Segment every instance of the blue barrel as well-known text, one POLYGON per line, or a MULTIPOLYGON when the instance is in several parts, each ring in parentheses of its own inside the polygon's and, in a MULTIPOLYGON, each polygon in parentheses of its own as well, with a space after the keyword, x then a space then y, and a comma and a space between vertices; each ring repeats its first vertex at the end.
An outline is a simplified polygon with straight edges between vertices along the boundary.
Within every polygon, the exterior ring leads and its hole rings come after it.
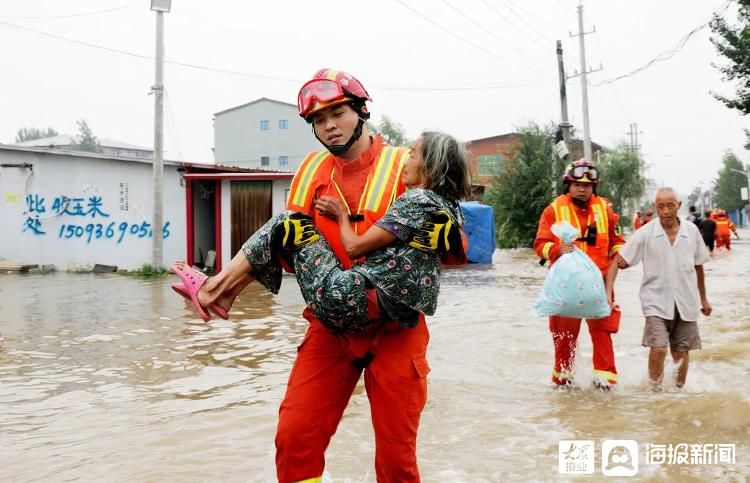
POLYGON ((467 255, 469 262, 476 263, 492 263, 492 257, 495 250, 496 244, 494 228, 494 213, 492 207, 475 201, 460 203, 465 219, 464 231, 468 239, 468 250, 467 255))

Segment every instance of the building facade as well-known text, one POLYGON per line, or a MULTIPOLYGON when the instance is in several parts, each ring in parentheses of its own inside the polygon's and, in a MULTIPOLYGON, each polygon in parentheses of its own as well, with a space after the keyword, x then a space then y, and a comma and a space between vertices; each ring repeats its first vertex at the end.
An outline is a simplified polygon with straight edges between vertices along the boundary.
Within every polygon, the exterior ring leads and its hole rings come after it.
MULTIPOLYGON (((0 145, 0 224, 5 230, 0 240, 0 258, 27 264, 54 265, 59 269, 90 269, 96 264, 116 266, 123 269, 135 269, 152 262, 153 210, 153 165, 149 160, 61 150, 0 145)), ((165 265, 180 259, 203 266, 211 250, 217 254, 215 268, 219 269, 230 260, 239 239, 243 240, 284 207, 293 173, 274 173, 233 167, 164 161, 163 258, 165 265)))
MULTIPOLYGON (((466 145, 470 155, 473 189, 475 195, 480 196, 492 183, 495 176, 500 173, 502 162, 514 160, 519 155, 521 138, 518 133, 512 132, 500 135, 468 141, 466 145)), ((583 156, 582 144, 580 140, 572 140, 571 143, 569 159, 575 160, 583 156)), ((592 149, 594 156, 594 163, 598 162, 602 146, 592 142, 592 149)))
POLYGON ((244 167, 294 172, 307 154, 322 147, 311 134, 311 127, 298 114, 296 105, 266 98, 261 98, 249 103, 222 111, 214 114, 214 131, 215 139, 214 156, 216 164, 226 164, 244 167))

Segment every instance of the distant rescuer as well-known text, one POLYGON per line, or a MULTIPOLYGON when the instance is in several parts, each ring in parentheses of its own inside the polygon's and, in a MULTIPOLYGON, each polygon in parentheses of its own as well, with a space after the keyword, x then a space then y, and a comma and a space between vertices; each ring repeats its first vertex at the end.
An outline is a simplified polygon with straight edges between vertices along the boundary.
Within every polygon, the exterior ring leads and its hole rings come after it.
POLYGON ((708 317, 713 309, 707 299, 704 278, 703 264, 711 257, 698 229, 693 223, 680 221, 678 213, 681 204, 672 188, 661 188, 656 193, 655 206, 659 220, 637 230, 616 257, 618 263, 612 263, 607 274, 606 286, 609 302, 613 303, 613 286, 619 268, 625 268, 643 262, 643 278, 640 291, 640 296, 645 323, 642 345, 650 348, 648 364, 649 377, 653 388, 661 388, 665 358, 669 347, 674 362, 679 364, 676 383, 679 388, 685 384, 689 361, 689 351, 702 348, 697 323, 699 311, 708 317))
MULTIPOLYGON (((567 166, 563 181, 566 193, 556 198, 543 212, 540 219, 534 247, 539 256, 554 263, 561 255, 573 251, 573 244, 566 245, 551 232, 551 226, 564 220, 578 228, 581 235, 574 244, 593 261, 605 277, 612 257, 625 244, 619 224, 619 216, 614 213, 608 200, 595 194, 595 189, 600 180, 597 168, 584 158, 567 166)), ((611 335, 618 332, 621 313, 617 308, 608 317, 600 319, 586 319, 593 345, 594 387, 601 390, 608 390, 618 381, 611 335)), ((572 386, 572 372, 581 319, 568 317, 552 316, 548 319, 555 350, 555 359, 552 381, 555 385, 568 387, 572 386)))

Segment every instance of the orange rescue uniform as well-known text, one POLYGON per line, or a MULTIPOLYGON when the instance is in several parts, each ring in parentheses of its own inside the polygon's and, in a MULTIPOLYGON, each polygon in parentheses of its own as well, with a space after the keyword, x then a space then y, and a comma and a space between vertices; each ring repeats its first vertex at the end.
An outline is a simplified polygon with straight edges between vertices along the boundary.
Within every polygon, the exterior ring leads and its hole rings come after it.
MULTIPOLYGON (((429 335, 424 316, 420 314, 417 328, 408 329, 393 321, 385 321, 360 333, 342 335, 331 332, 306 308, 302 315, 311 323, 301 343, 290 375, 285 396, 281 404, 276 439, 276 463, 279 482, 319 481, 324 469, 324 453, 334 433, 362 372, 351 363, 371 350, 376 355, 364 371, 365 385, 370 404, 375 437, 375 467, 378 482, 416 482, 420 480, 416 457, 416 443, 419 420, 427 398, 426 377, 430 370, 425 356, 429 335)), ((347 269, 352 263, 343 249, 337 223, 320 215, 314 208, 315 199, 327 195, 340 197, 358 221, 352 222, 356 233, 362 234, 384 214, 394 199, 406 190, 401 180, 402 161, 408 156, 408 149, 386 146, 378 135, 370 147, 355 160, 336 158, 326 151, 312 153, 301 163, 290 188, 288 209, 309 214, 347 269)), ((376 312, 377 303, 373 290, 372 306, 376 312)))
MULTIPOLYGON (((593 194, 584 208, 577 206, 568 193, 557 197, 542 213, 534 245, 535 250, 539 256, 554 263, 560 256, 560 240, 551 232, 552 224, 566 220, 579 229, 580 236, 585 237, 589 226, 596 226, 596 235, 595 244, 591 245, 585 241, 576 241, 575 245, 591 258, 605 277, 612 258, 625 242, 618 224, 619 216, 614 213, 608 200, 593 194)), ((618 381, 611 335, 618 331, 621 312, 616 308, 607 318, 587 320, 593 346, 594 378, 603 384, 614 384, 618 381)), ((548 319, 555 349, 555 359, 552 380, 557 386, 571 381, 578 335, 582 319, 566 317, 552 316, 548 319)))
POLYGON ((736 228, 732 221, 725 215, 718 215, 713 219, 716 223, 716 241, 717 247, 726 246, 727 250, 731 250, 731 232, 736 233, 736 228))

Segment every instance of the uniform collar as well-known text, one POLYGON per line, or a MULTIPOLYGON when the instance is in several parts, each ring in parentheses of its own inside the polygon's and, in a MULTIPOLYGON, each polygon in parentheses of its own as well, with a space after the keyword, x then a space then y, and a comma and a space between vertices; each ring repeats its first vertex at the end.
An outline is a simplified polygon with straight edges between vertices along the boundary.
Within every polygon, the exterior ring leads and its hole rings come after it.
POLYGON ((384 143, 380 134, 379 134, 371 138, 372 140, 370 147, 363 152, 356 158, 350 160, 334 156, 335 164, 341 171, 345 175, 347 171, 358 171, 364 167, 371 165, 381 150, 384 143))

